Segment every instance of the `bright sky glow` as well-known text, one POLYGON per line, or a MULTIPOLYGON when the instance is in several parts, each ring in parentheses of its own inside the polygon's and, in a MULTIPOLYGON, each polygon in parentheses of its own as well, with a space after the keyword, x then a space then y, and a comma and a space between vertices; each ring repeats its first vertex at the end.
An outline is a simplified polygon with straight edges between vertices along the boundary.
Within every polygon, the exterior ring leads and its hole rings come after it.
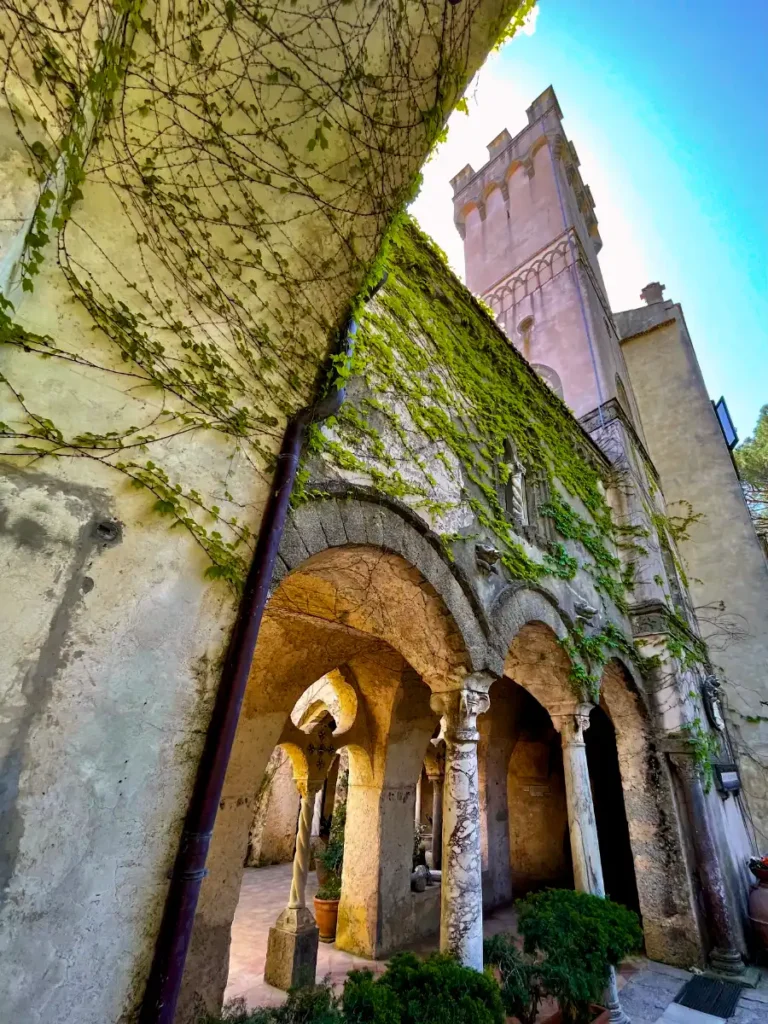
POLYGON ((543 0, 531 34, 520 34, 488 62, 468 92, 469 115, 453 114, 448 140, 424 170, 424 187, 411 209, 424 229, 444 248, 454 269, 463 277, 463 246, 454 226, 450 178, 468 162, 477 170, 488 160, 486 146, 505 126, 513 136, 526 125, 525 108, 550 84, 555 88, 564 116, 564 129, 578 151, 583 179, 591 187, 604 246, 600 259, 612 307, 617 311, 642 305, 639 294, 645 284, 656 279, 666 285, 666 298, 681 302, 711 397, 725 396, 741 440, 753 431, 760 408, 768 398, 768 4, 747 0, 726 16, 722 3, 711 0, 647 0, 643 4, 596 0, 577 5, 567 0, 543 0))

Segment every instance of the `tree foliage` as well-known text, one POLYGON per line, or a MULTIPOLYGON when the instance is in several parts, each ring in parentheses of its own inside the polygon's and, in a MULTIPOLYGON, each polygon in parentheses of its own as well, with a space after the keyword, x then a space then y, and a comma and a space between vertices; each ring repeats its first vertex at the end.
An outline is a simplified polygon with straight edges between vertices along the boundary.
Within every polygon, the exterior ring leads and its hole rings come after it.
POLYGON ((735 449, 734 454, 741 477, 746 500, 758 531, 768 538, 768 403, 761 408, 754 433, 735 449))

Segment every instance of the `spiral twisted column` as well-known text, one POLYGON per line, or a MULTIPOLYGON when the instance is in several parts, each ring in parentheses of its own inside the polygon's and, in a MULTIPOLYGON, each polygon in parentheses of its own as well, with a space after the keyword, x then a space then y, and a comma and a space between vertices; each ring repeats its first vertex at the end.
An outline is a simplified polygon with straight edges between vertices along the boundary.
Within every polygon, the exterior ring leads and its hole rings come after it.
POLYGON ((306 905, 305 898, 310 856, 311 829, 316 795, 321 787, 322 783, 315 785, 307 783, 302 793, 295 851, 293 862, 292 880, 288 906, 290 910, 303 909, 306 905))

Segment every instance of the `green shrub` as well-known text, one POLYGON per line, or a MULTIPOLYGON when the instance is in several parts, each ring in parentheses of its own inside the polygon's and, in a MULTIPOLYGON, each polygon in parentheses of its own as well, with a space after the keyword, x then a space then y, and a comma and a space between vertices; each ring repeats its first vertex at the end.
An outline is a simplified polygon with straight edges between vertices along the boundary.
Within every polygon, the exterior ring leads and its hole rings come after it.
POLYGON ((620 905, 595 895, 567 890, 550 890, 533 894, 518 902, 518 929, 524 939, 524 951, 537 958, 544 988, 558 1001, 564 1020, 570 1024, 580 1024, 590 1020, 590 1003, 599 1002, 609 978, 609 967, 618 963, 641 945, 642 935, 637 914, 620 905))
POLYGON ((251 1010, 246 1009, 244 1000, 238 999, 227 1005, 220 1016, 207 1016, 200 1018, 198 1024, 343 1024, 344 1020, 339 1007, 340 1000, 334 995, 331 985, 327 982, 310 988, 293 989, 289 991, 286 1003, 279 1007, 259 1008, 251 1010))
POLYGON ((336 900, 340 899, 341 891, 341 880, 339 876, 330 872, 325 881, 318 889, 315 895, 317 899, 324 900, 336 900))
POLYGON ((385 973, 375 980, 368 971, 352 972, 345 983, 343 999, 344 1015, 347 1024, 504 1024, 504 1011, 498 984, 490 974, 482 974, 458 964, 453 958, 438 953, 423 961, 412 953, 401 953, 393 956, 385 973))
POLYGON ((341 875, 343 864, 346 817, 346 803, 342 803, 334 810, 328 842, 325 848, 317 853, 316 859, 320 861, 327 870, 327 877, 316 894, 317 899, 330 900, 339 899, 341 891, 341 875))
POLYGON ((544 991, 541 964, 523 954, 510 935, 500 934, 484 941, 484 962, 487 967, 494 968, 498 971, 502 1001, 507 1015, 516 1017, 523 1024, 535 1024, 539 1006, 544 995, 544 991))

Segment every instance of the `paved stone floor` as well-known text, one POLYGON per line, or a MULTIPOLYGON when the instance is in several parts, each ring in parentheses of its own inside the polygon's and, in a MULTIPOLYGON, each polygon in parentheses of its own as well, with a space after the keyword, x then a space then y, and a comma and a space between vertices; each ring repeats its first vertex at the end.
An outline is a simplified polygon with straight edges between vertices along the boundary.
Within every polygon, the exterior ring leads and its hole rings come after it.
MULTIPOLYGON (((263 978, 269 929, 286 903, 290 887, 291 865, 286 864, 258 869, 246 869, 233 925, 229 976, 224 1002, 243 997, 248 1007, 276 1005, 284 1001, 285 993, 266 984, 263 978)), ((685 982, 693 976, 688 972, 637 957, 621 967, 618 980, 623 1008, 635 1024, 723 1024, 721 1019, 673 1004, 673 1000, 685 982)), ((368 961, 321 943, 318 957, 317 980, 327 977, 340 989, 349 969, 364 967, 381 974, 387 963, 368 961)), ((745 991, 729 1024, 768 1024, 768 980, 764 976, 758 989, 745 991)), ((485 917, 484 932, 486 936, 516 929, 514 908, 506 908, 485 917)), ((316 875, 310 873, 307 894, 310 904, 317 887, 316 875)), ((436 936, 434 941, 422 943, 415 949, 425 954, 438 947, 436 936)), ((540 1019, 544 1021, 553 1011, 555 1006, 543 1006, 540 1019)))

